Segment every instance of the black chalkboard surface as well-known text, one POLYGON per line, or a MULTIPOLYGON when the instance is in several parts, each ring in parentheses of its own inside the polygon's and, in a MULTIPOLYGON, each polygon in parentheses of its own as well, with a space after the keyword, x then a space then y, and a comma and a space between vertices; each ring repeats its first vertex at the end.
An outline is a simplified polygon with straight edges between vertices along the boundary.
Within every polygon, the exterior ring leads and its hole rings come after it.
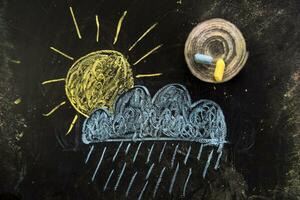
MULTIPOLYGON (((299 40, 300 16, 300 5, 298 1, 262 0, 249 1, 245 0, 172 0, 167 1, 149 0, 49 0, 45 1, 35 0, 24 1, 16 0, 1 0, 0 5, 0 180, 0 199, 140 199, 300 199, 299 142, 299 84, 300 44, 299 40), (103 50, 120 53, 116 60, 128 62, 131 77, 117 76, 117 83, 124 81, 129 85, 124 90, 137 85, 145 86, 152 97, 164 86, 175 83, 185 86, 193 102, 203 99, 208 99, 217 103, 223 111, 227 128, 227 134, 219 166, 216 171, 212 165, 203 179, 203 171, 211 152, 211 147, 204 147, 200 160, 197 157, 199 146, 196 142, 182 141, 143 141, 138 152, 139 142, 107 142, 102 142, 91 145, 84 144, 82 140, 83 123, 95 108, 110 105, 111 98, 100 95, 102 104, 84 104, 82 108, 77 98, 65 84, 70 69, 78 59, 90 53, 103 50), (249 53, 249 57, 245 66, 238 75, 228 82, 220 84, 214 84, 202 82, 191 74, 184 60, 184 45, 190 31, 199 23, 212 18, 223 18, 235 24, 244 35, 249 53), (148 33, 131 49, 132 45, 146 32, 148 33), (121 151, 112 162, 118 147, 121 151), (174 149, 178 152, 175 158, 174 149), (138 158, 133 161, 136 153, 138 158), (165 154, 160 158, 163 150, 165 154), (188 153, 190 157, 185 161, 188 153)), ((113 78, 115 74, 111 75, 106 61, 102 73, 107 73, 105 77, 113 78)), ((91 85, 97 85, 102 77, 98 74, 91 85)), ((105 59, 105 52, 97 60, 105 59)), ((77 70, 84 70, 84 63, 77 70)), ((216 163, 216 156, 210 161, 216 163)))

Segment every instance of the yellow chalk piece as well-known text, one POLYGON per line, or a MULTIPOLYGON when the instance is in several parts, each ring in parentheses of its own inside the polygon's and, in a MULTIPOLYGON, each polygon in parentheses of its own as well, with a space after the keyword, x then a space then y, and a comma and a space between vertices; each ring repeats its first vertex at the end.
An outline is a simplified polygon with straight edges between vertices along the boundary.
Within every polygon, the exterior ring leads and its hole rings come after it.
POLYGON ((214 73, 214 77, 217 82, 221 82, 223 79, 224 72, 225 68, 225 63, 223 59, 218 59, 216 63, 216 65, 214 73))
POLYGON ((21 98, 19 98, 15 100, 14 103, 15 104, 17 105, 21 103, 22 99, 21 101, 21 98))

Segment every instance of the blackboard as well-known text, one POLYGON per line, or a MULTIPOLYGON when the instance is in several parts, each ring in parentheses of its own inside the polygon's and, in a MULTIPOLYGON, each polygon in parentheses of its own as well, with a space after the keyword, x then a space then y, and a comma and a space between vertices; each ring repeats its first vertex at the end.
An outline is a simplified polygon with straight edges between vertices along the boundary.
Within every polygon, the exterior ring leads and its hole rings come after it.
MULTIPOLYGON (((163 44, 157 51, 132 68, 133 75, 156 73, 161 73, 161 76, 135 79, 133 84, 147 86, 151 95, 164 86, 171 83, 179 83, 187 88, 193 101, 201 99, 210 99, 219 104, 223 111, 226 120, 228 135, 220 168, 216 171, 211 169, 205 179, 201 178, 203 163, 196 161, 189 164, 197 171, 191 179, 186 195, 182 198, 181 191, 185 179, 179 177, 172 193, 168 193, 170 182, 164 183, 156 198, 163 199, 295 199, 300 197, 299 179, 299 72, 299 9, 300 4, 296 0, 286 1, 208 0, 140 1, 92 0, 63 0, 31 1, 3 0, 0 4, 1 49, 0 54, 1 69, 0 94, 0 198, 6 199, 123 199, 126 187, 114 192, 113 188, 103 193, 102 188, 111 168, 122 168, 121 160, 129 160, 133 153, 119 157, 120 162, 113 163, 108 159, 104 160, 96 180, 91 182, 91 177, 96 167, 104 144, 97 144, 94 151, 99 153, 93 156, 87 165, 84 161, 91 147, 81 142, 82 125, 85 117, 80 114, 70 134, 66 134, 76 112, 69 102, 47 118, 43 115, 63 101, 68 101, 63 83, 42 85, 44 81, 59 78, 64 78, 74 61, 65 58, 49 47, 54 47, 77 59, 91 52, 107 49, 116 50, 122 53, 130 63, 137 61, 141 56, 158 45, 163 44), (234 78, 228 82, 220 84, 213 84, 202 82, 192 75, 186 65, 183 54, 184 44, 189 33, 197 23, 216 17, 225 19, 236 25, 244 35, 249 53, 249 57, 243 70, 234 78), (141 34, 155 23, 159 24, 131 51, 127 50, 141 34), (127 11, 117 42, 113 45, 117 24, 124 11, 127 11), (95 14, 99 17, 100 28, 99 41, 96 43, 96 33, 95 14), (78 36, 69 8, 72 7, 82 38, 78 36)), ((128 199, 135 199, 144 182, 138 181, 132 189, 128 199)), ((158 155, 163 145, 157 142, 152 154, 158 155)), ((133 173, 144 166, 138 163, 127 171, 133 173)), ((152 199, 152 192, 147 190, 142 199, 152 199)), ((146 143, 144 149, 145 158, 152 143, 146 143)), ((189 144, 185 142, 179 149, 186 151, 189 144)), ((107 144, 108 149, 116 149, 118 144, 107 144)), ((166 154, 165 160, 171 161, 172 152, 166 154)), ((153 171, 153 177, 157 179, 160 171, 153 171)), ((125 185, 129 183, 131 176, 125 176, 125 185)), ((180 169, 187 171, 188 166, 184 166, 180 169)))

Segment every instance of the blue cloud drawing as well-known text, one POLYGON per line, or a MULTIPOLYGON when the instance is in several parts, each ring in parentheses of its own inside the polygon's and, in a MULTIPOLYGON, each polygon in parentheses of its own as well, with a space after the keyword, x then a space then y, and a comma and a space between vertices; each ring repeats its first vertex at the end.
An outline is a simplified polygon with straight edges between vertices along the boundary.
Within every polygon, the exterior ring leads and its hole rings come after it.
POLYGON ((185 87, 179 84, 170 84, 160 89, 152 98, 147 88, 143 86, 136 86, 118 97, 114 105, 113 114, 107 110, 102 108, 94 111, 85 121, 83 127, 82 141, 86 144, 102 142, 117 141, 133 141, 156 140, 172 140, 195 141, 207 145, 218 146, 222 148, 224 143, 226 143, 226 125, 223 113, 219 105, 210 100, 202 100, 192 103, 189 93, 185 87))

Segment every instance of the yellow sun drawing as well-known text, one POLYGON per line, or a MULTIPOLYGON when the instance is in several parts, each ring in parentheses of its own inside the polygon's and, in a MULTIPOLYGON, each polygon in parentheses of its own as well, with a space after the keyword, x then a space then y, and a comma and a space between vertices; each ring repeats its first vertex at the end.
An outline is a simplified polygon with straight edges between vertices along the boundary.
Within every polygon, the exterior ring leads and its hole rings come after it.
POLYGON ((130 65, 124 56, 119 52, 111 50, 101 50, 89 54, 77 60, 69 70, 66 78, 65 89, 66 94, 72 105, 77 111, 87 117, 96 108, 106 107, 111 109, 115 99, 121 93, 133 87, 134 84, 132 72, 130 65))
MULTIPOLYGON (((117 96, 126 91, 134 86, 134 75, 133 76, 132 66, 136 65, 153 53, 162 46, 162 44, 155 47, 149 51, 134 63, 131 65, 124 55, 118 51, 109 49, 92 52, 76 60, 69 69, 65 78, 59 78, 45 81, 41 84, 45 85, 52 83, 64 81, 65 83, 65 93, 70 103, 77 112, 87 118, 96 108, 106 108, 111 111, 117 96)), ((127 11, 125 11, 119 20, 116 27, 116 31, 113 44, 116 44, 121 30, 123 21, 127 15, 127 11)), ((158 23, 155 23, 144 32, 140 36, 129 48, 128 51, 130 51, 149 33, 156 27, 158 23)), ((69 7, 71 16, 79 39, 83 39, 72 7, 69 7)), ((52 51, 61 55, 70 60, 74 61, 73 57, 54 47, 49 47, 52 51)), ((96 42, 99 42, 100 30, 100 25, 98 15, 95 16, 96 32, 96 42)), ((51 115, 68 102, 63 101, 47 113, 43 114, 46 117, 51 115)), ((159 76, 163 73, 156 73, 152 74, 139 74, 135 76, 137 78, 159 76)), ((76 114, 73 119, 66 134, 70 133, 78 118, 78 114, 76 114)))

